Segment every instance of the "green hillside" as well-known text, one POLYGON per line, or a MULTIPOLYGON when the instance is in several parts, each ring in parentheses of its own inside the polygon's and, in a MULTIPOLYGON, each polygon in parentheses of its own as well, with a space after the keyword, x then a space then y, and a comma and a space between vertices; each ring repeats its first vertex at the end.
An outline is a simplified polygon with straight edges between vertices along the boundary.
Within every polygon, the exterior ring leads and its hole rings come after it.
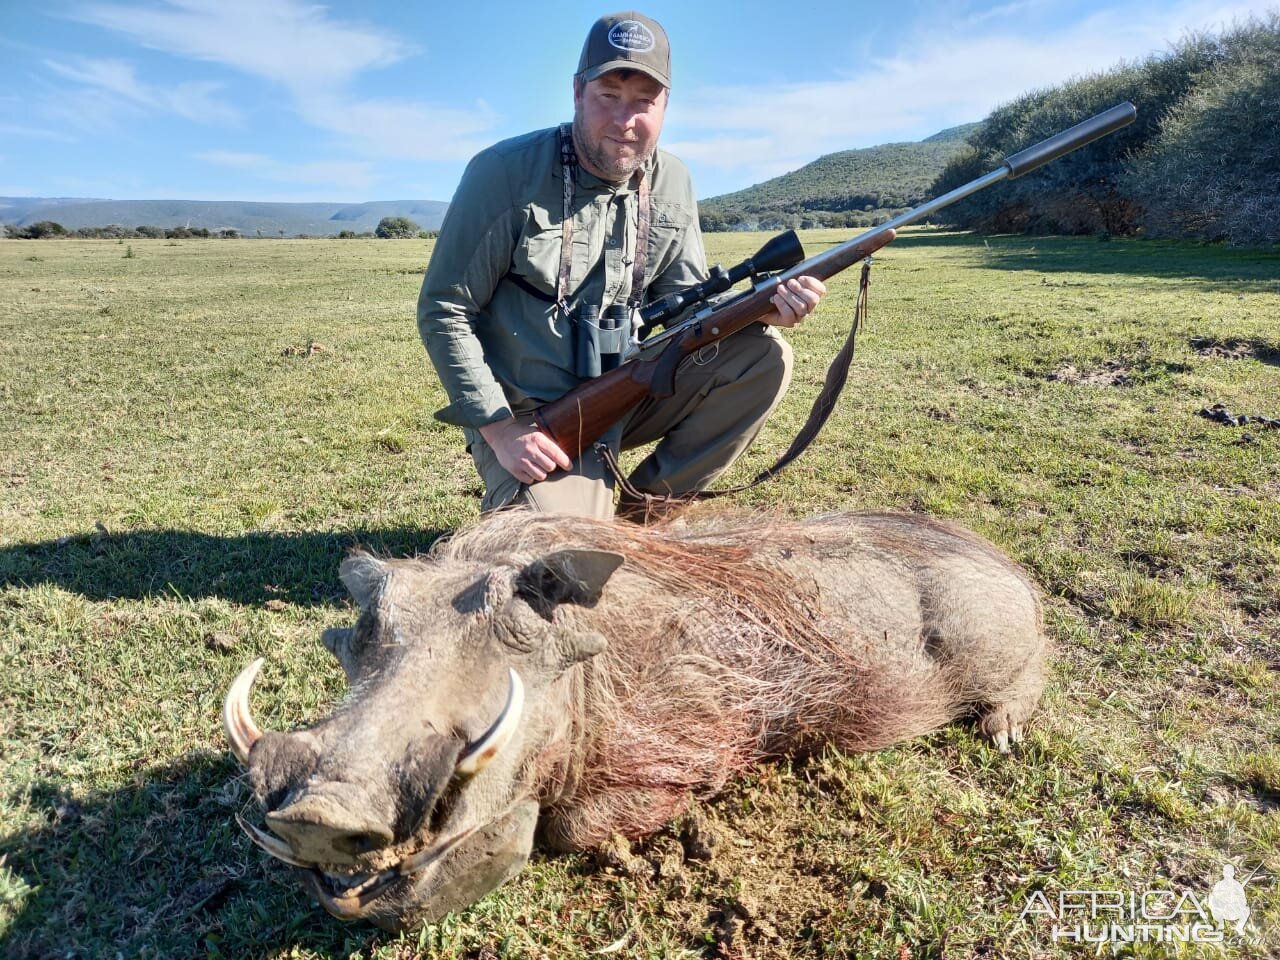
POLYGON ((968 124, 947 129, 921 142, 895 143, 825 155, 797 170, 749 188, 700 202, 703 230, 776 229, 787 227, 844 226, 868 225, 928 199, 930 185, 953 158, 966 149, 965 138, 978 124, 968 124))

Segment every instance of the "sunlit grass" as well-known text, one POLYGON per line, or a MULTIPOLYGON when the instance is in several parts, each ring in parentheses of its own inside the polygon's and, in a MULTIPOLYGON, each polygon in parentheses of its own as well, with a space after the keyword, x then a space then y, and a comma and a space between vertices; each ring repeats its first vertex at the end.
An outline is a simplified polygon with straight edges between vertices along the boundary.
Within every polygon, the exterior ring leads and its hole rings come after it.
MULTIPOLYGON (((254 701, 263 722, 280 728, 320 717, 343 690, 341 672, 317 643, 322 628, 352 620, 336 566, 355 544, 407 556, 477 516, 479 487, 457 432, 431 418, 443 401, 411 319, 429 244, 421 241, 157 241, 105 242, 0 242, 0 954, 11 956, 427 957, 588 956, 936 957, 1069 955, 1019 912, 1031 890, 1177 888, 1206 893, 1228 858, 1248 874, 1252 922, 1272 946, 1231 947, 1228 956, 1264 956, 1280 939, 1280 654, 1280 472, 1280 432, 1226 427, 1196 415, 1214 401, 1239 412, 1280 417, 1280 254, 1166 243, 974 236, 915 230, 876 257, 870 310, 846 396, 817 445, 778 482, 754 490, 743 503, 800 515, 833 509, 921 509, 968 524, 1000 543, 1042 584, 1056 657, 1044 708, 1021 754, 1004 759, 962 725, 873 756, 823 756, 764 769, 699 808, 720 840, 712 860, 683 862, 674 833, 637 848, 629 870, 587 857, 541 856, 514 882, 464 914, 400 939, 330 919, 235 829, 234 815, 249 799, 219 732, 219 705, 228 681, 254 655, 268 658, 254 701)), ((798 360, 792 392, 728 483, 768 466, 798 428, 853 312, 853 270, 792 338, 798 360)), ((710 235, 711 256, 728 264, 754 251, 763 235, 710 235)), ((810 253, 846 237, 835 230, 804 234, 810 253)))

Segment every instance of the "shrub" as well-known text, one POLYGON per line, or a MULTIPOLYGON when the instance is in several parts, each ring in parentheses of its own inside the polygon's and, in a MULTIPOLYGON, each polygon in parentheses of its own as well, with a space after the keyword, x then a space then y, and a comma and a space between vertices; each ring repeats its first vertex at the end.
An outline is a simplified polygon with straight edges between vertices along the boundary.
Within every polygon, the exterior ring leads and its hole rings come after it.
POLYGON ((378 238, 387 239, 403 239, 416 237, 421 230, 420 226, 413 221, 405 217, 384 217, 378 224, 375 230, 375 234, 378 238))
POLYGON ((1280 242, 1280 127, 1275 123, 1280 111, 1280 14, 1272 14, 1268 21, 1254 21, 1222 38, 1227 60, 1167 113, 1159 137, 1129 163, 1128 187, 1143 200, 1142 225, 1151 236, 1194 236, 1203 239, 1258 245, 1280 242))
POLYGON ((1280 241, 1280 185, 1275 158, 1280 155, 1280 127, 1273 120, 1280 112, 1280 14, 1272 13, 1214 37, 1190 36, 1170 52, 1049 90, 1033 92, 993 112, 969 138, 970 150, 952 161, 934 184, 935 194, 950 190, 991 170, 1006 156, 1125 98, 1134 101, 1139 112, 1135 123, 1006 186, 974 196, 948 209, 943 216, 955 225, 1005 232, 1054 232, 1123 235, 1142 229, 1150 235, 1187 236, 1256 244, 1280 241))
POLYGON ((25 239, 41 239, 66 236, 68 232, 64 226, 56 222, 45 220, 27 226, 23 232, 25 239))

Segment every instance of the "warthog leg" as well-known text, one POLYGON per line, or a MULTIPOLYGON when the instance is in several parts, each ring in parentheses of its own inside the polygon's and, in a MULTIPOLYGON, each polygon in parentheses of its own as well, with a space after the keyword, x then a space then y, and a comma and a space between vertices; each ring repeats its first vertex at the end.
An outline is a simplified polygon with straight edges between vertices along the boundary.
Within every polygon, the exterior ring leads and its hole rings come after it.
POLYGON ((1011 744, 1022 742, 1023 736, 1024 724, 1034 710, 1039 698, 1038 690, 1036 693, 985 708, 982 712, 979 725, 982 732, 991 738, 999 752, 1006 754, 1011 752, 1011 744))

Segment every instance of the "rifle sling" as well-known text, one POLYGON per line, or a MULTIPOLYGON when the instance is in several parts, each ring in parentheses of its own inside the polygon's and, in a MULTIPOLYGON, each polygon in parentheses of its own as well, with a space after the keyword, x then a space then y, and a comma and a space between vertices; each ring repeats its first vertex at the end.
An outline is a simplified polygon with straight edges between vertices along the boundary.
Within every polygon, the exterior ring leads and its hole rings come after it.
POLYGON ((847 381, 858 332, 866 317, 872 257, 867 257, 863 263, 853 319, 845 342, 827 370, 823 388, 814 402, 804 424, 785 453, 771 466, 746 483, 720 490, 697 491, 681 495, 663 495, 640 490, 630 483, 608 444, 598 441, 593 446, 614 476, 623 494, 637 503, 643 503, 648 514, 661 505, 687 504, 743 492, 777 476, 788 466, 803 454, 824 426, 833 411, 847 381))

